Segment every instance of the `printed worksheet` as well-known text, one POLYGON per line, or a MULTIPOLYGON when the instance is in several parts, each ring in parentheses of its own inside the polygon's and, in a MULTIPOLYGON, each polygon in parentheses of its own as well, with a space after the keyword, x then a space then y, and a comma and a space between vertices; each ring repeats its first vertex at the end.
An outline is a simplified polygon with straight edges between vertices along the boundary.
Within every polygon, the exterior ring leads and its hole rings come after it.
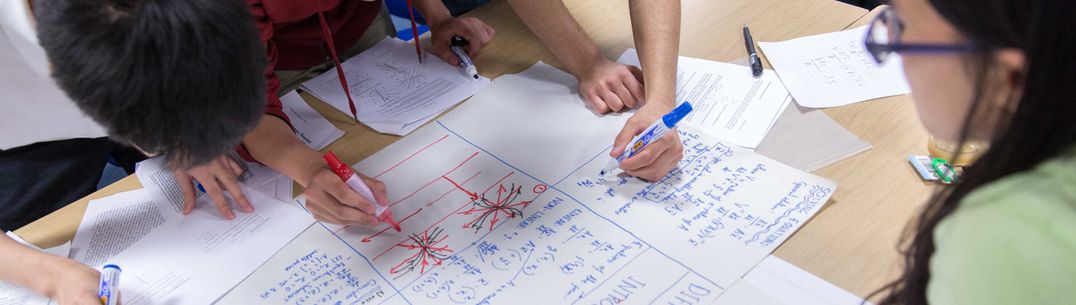
MULTIPOLYGON (((489 84, 489 79, 482 77, 475 79, 463 73, 458 67, 450 65, 435 56, 424 54, 423 62, 419 63, 412 44, 391 37, 387 37, 377 45, 342 63, 350 94, 355 103, 358 120, 379 132, 398 135, 406 135, 431 120, 437 115, 474 94, 489 84)), ((305 90, 349 116, 353 115, 335 67, 301 85, 305 90)))
MULTIPOLYGON (((754 77, 749 67, 720 62, 682 56, 678 57, 676 88, 677 102, 690 102, 695 109, 684 120, 681 124, 693 126, 713 135, 727 143, 753 149, 759 145, 771 129, 782 112, 793 101, 791 96, 773 70, 767 70, 759 77, 754 77)), ((641 66, 636 49, 628 49, 618 58, 618 63, 641 66)))

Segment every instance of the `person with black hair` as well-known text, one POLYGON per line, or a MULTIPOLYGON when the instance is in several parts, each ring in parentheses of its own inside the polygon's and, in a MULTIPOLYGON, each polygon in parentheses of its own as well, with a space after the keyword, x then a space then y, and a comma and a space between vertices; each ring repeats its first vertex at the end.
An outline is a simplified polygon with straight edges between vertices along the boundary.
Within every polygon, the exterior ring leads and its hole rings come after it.
MULTIPOLYGON (((269 59, 269 69, 265 71, 267 98, 270 105, 279 105, 281 83, 296 83, 309 76, 312 70, 316 73, 326 63, 340 69, 341 58, 361 51, 363 46, 373 45, 364 42, 379 15, 384 16, 381 1, 297 0, 246 0, 269 59), (282 74, 298 77, 298 81, 280 80, 282 74)), ((319 152, 309 148, 294 135, 285 115, 265 115, 254 130, 245 137, 241 154, 250 161, 255 160, 288 176, 304 187, 308 210, 319 220, 342 225, 378 225, 372 204, 344 184, 328 167, 319 152)), ((431 30, 432 53, 451 64, 455 64, 456 58, 449 49, 451 37, 460 36, 471 42, 467 51, 474 58, 491 41, 494 34, 493 29, 478 19, 471 17, 452 17, 440 0, 415 0, 415 7, 423 15, 431 30)), ((373 190, 376 200, 388 204, 384 183, 359 174, 373 190)), ((187 185, 186 191, 192 199, 194 190, 187 185)), ((374 42, 384 38, 384 34, 374 35, 374 42)), ((217 176, 218 180, 230 180, 235 178, 217 176)), ((226 205, 218 204, 220 210, 228 209, 226 205)), ((193 200, 188 198, 188 208, 193 205, 193 200)))
MULTIPOLYGON (((359 39, 379 11, 379 2, 362 1, 238 0, 17 0, 33 8, 39 41, 50 64, 52 78, 81 110, 107 131, 112 140, 136 147, 147 155, 163 157, 174 170, 186 197, 185 213, 193 209, 195 179, 202 184, 224 218, 235 218, 221 190, 228 190, 244 212, 253 209, 236 182, 240 167, 226 154, 234 149, 250 161, 259 161, 285 174, 306 187, 307 206, 318 220, 347 225, 377 225, 370 203, 349 188, 328 169, 318 152, 306 147, 293 133, 277 97, 279 82, 277 69, 303 69, 331 57, 338 62, 337 53, 356 52, 351 46, 359 39)), ((97 271, 72 260, 45 255, 23 247, 6 237, 0 237, 0 261, 19 263, 0 265, 0 279, 23 285, 64 304, 96 304, 97 271)), ((492 39, 493 30, 475 18, 453 18, 438 0, 419 0, 417 5, 432 26, 435 53, 451 62, 447 41, 457 35, 469 39, 473 56, 492 39)), ((386 200, 384 184, 365 177, 379 200, 386 200)))
POLYGON ((953 142, 986 141, 990 146, 963 173, 956 182, 939 190, 925 207, 919 219, 913 222, 903 242, 905 261, 903 276, 875 293, 883 295, 880 305, 1033 304, 1069 304, 1076 298, 1076 196, 1076 85, 1076 2, 1065 0, 896 0, 871 23, 866 47, 879 63, 895 53, 901 54, 904 68, 921 121, 934 137, 953 142))
MULTIPOLYGON (((613 141, 611 156, 616 157, 623 153, 629 141, 674 108, 679 103, 676 99, 676 75, 680 28, 680 1, 628 0, 632 27, 640 62, 644 69, 615 62, 607 58, 572 16, 562 0, 508 0, 510 5, 519 17, 579 82, 579 93, 593 111, 599 114, 636 110, 613 141)), ((619 164, 627 174, 650 181, 657 181, 666 175, 683 158, 683 148, 677 132, 671 132, 619 164)))
MULTIPOLYGON (((163 156, 175 169, 190 168, 213 162, 241 143, 243 136, 255 126, 265 106, 265 52, 246 6, 240 1, 193 0, 189 1, 52 1, 3 1, 4 25, 6 40, 0 40, 0 48, 10 41, 31 72, 20 75, 6 75, 4 81, 27 86, 4 91, 4 97, 21 91, 26 96, 2 101, 8 110, 17 110, 18 126, 5 127, 5 132, 21 129, 63 127, 60 133, 41 134, 40 138, 55 141, 30 144, 3 151, 2 167, 41 167, 41 173, 7 172, 10 177, 27 182, 3 187, 30 184, 56 184, 47 188, 53 197, 35 197, 27 204, 45 214, 72 201, 63 197, 85 195, 73 185, 95 185, 109 153, 101 151, 116 142, 136 147, 148 154, 163 156), (81 115, 64 115, 76 107, 91 120, 87 123, 55 120, 87 120, 81 115), (110 139, 69 139, 98 136, 106 131, 110 139), (65 130, 72 124, 87 130, 65 130), (55 164, 70 165, 56 172, 55 164), (96 171, 79 172, 97 166, 96 171), (52 80, 38 76, 51 74, 52 80)), ((99 275, 95 269, 70 259, 37 252, 5 236, 0 239, 0 279, 27 287, 62 304, 100 304, 95 291, 99 275)), ((34 216, 26 211, 5 209, 1 218, 34 216)), ((8 205, 27 196, 6 197, 0 205, 8 205)), ((4 66, 17 57, 3 56, 4 66)), ((27 70, 4 70, 5 74, 27 70)), ((29 188, 13 192, 34 191, 29 188)))

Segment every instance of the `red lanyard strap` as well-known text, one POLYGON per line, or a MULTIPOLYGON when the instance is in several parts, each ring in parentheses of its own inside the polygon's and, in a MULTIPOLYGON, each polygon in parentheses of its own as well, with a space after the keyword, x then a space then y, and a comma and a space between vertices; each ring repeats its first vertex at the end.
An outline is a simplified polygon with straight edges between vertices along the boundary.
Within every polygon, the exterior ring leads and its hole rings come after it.
POLYGON ((322 33, 328 47, 331 57, 334 62, 338 76, 340 82, 344 92, 347 97, 351 113, 357 122, 358 122, 356 105, 350 93, 350 90, 334 44, 331 31, 322 12, 319 10, 318 14, 322 30, 322 33))

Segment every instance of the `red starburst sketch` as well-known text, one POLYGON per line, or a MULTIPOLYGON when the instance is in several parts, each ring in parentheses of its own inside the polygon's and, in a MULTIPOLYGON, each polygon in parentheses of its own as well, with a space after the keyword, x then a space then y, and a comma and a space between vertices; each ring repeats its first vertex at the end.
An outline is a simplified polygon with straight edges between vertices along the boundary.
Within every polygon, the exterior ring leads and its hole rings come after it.
POLYGON ((468 210, 457 213, 463 215, 473 215, 477 214, 474 219, 464 225, 463 228, 473 228, 477 232, 488 224, 488 228, 491 232, 496 224, 503 219, 501 217, 502 214, 508 218, 519 217, 523 215, 523 211, 532 201, 525 201, 515 202, 521 194, 522 186, 518 186, 511 184, 507 189, 502 183, 498 188, 496 201, 492 201, 487 198, 485 192, 480 196, 472 196, 472 207, 468 210))
POLYGON ((390 274, 398 274, 397 278, 418 269, 420 274, 425 272, 427 267, 431 265, 441 265, 443 261, 449 257, 453 250, 445 246, 437 246, 448 237, 440 227, 436 227, 431 230, 427 230, 420 233, 413 233, 409 236, 409 240, 397 244, 394 246, 417 252, 390 269, 390 274))

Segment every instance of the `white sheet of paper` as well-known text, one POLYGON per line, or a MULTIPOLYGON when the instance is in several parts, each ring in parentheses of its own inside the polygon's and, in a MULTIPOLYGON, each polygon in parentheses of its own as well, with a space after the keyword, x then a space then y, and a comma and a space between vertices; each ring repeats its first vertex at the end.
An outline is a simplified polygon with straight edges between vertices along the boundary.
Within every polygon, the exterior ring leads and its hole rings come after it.
POLYGON ((404 231, 399 233, 385 227, 341 229, 315 225, 297 240, 269 262, 248 281, 234 289, 222 304, 281 303, 295 304, 350 303, 390 304, 463 303, 522 303, 566 304, 675 302, 681 299, 702 303, 713 300, 803 224, 824 203, 836 186, 830 181, 795 170, 687 127, 679 129, 687 154, 676 170, 659 183, 649 185, 630 178, 594 179, 625 116, 599 117, 587 110, 570 88, 575 80, 549 65, 539 64, 520 74, 505 76, 448 115, 406 137, 356 165, 358 171, 386 182, 391 206, 404 231))
POLYGON ((318 223, 306 230, 252 274, 245 281, 219 300, 217 305, 234 304, 339 304, 365 304, 355 301, 376 298, 383 298, 389 293, 385 288, 378 285, 377 277, 363 258, 351 250, 348 245, 337 240, 332 231, 318 223))
POLYGON ((803 108, 796 105, 787 107, 765 139, 760 143, 755 152, 803 171, 811 172, 845 159, 872 148, 871 144, 861 139, 826 115, 823 111, 816 109, 803 108))
POLYGON ((0 305, 46 305, 50 303, 49 299, 36 293, 33 290, 10 283, 4 281, 0 281, 0 305))
POLYGON ((75 238, 76 259, 90 266, 112 263, 124 268, 122 292, 124 304, 209 304, 240 282, 274 253, 307 228, 313 221, 309 214, 254 190, 245 187, 244 191, 255 207, 255 213, 236 213, 236 219, 229 221, 219 216, 207 197, 200 197, 197 206, 190 215, 171 215, 169 205, 141 190, 127 192, 92 201, 75 238), (155 211, 170 217, 157 216, 155 211))
MULTIPOLYGON (((6 282, 0 280, 0 305, 46 305, 50 303, 49 299, 29 289, 6 282)), ((19 243, 39 251, 63 257, 67 257, 71 248, 71 241, 67 242, 58 246, 46 249, 41 249, 34 245, 29 243, 13 232, 9 231, 5 234, 19 243)))
MULTIPOLYGON (((380 132, 398 135, 406 135, 445 110, 471 96, 490 83, 484 76, 476 80, 464 74, 458 67, 450 65, 433 56, 426 56, 424 62, 420 64, 415 56, 413 44, 387 37, 377 45, 342 63, 352 98, 355 102, 359 121, 380 132)), ((351 112, 335 67, 306 82, 301 86, 308 92, 350 116, 351 112)))
POLYGON ((148 235, 169 223, 176 223, 183 215, 170 204, 158 197, 153 197, 145 188, 121 193, 90 201, 72 242, 71 258, 95 268, 103 266, 111 258, 144 239, 148 235))
MULTIPOLYGON (((754 78, 749 67, 732 64, 681 56, 678 58, 676 94, 678 102, 689 101, 695 109, 680 123, 694 126, 709 133, 726 142, 748 148, 755 148, 767 134, 780 114, 791 102, 791 97, 772 70, 766 70, 760 78, 754 78)), ((628 49, 618 58, 618 63, 641 66, 636 49, 628 49)))
MULTIPOLYGON (((138 163, 136 167, 136 175, 150 198, 161 198, 170 205, 176 213, 182 212, 184 197, 172 171, 165 165, 162 158, 151 158, 138 163)), ((243 171, 239 178, 240 184, 247 186, 285 202, 291 201, 291 179, 261 164, 236 159, 243 171)), ((198 197, 202 197, 204 193, 199 190, 195 189, 198 197)))
POLYGON ((313 108, 295 91, 291 91, 280 97, 282 104, 284 113, 288 116, 297 135, 308 146, 316 150, 321 150, 344 135, 344 131, 337 128, 330 122, 313 108))
POLYGON ((812 108, 822 108, 835 107, 878 98, 909 93, 910 90, 906 81, 899 56, 893 56, 883 65, 879 66, 865 49, 863 41, 866 35, 866 26, 843 31, 803 37, 781 42, 759 42, 759 46, 787 89, 801 106, 812 108))
POLYGON ((775 256, 770 255, 739 281, 727 292, 719 298, 715 305, 763 304, 768 305, 857 305, 864 304, 863 299, 848 292, 794 265, 775 256))
POLYGON ((39 45, 32 15, 27 1, 0 1, 0 72, 0 105, 4 110, 0 112, 0 150, 6 150, 34 143, 77 138, 95 138, 107 136, 106 130, 81 111, 60 88, 49 75, 49 63, 44 49, 39 45))
POLYGON ((293 182, 291 178, 283 175, 279 175, 274 181, 275 187, 274 198, 280 201, 285 202, 291 202, 293 198, 293 182))

